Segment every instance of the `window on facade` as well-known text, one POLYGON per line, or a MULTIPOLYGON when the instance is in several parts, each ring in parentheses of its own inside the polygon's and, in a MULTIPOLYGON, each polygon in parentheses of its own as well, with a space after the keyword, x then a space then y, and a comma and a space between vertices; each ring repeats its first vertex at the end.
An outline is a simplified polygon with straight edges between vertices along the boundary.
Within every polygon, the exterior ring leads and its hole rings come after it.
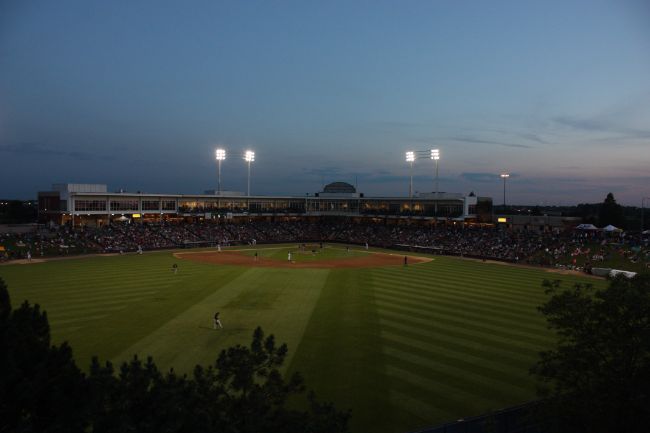
POLYGON ((75 200, 75 211, 106 211, 106 200, 75 200))
POLYGON ((110 211, 139 211, 139 205, 138 200, 110 200, 110 211))
POLYGON ((163 200, 162 203, 162 210, 171 211, 177 210, 176 209, 176 201, 174 200, 163 200))
POLYGON ((157 200, 143 200, 142 203, 142 210, 145 211, 155 211, 159 210, 160 202, 157 200))

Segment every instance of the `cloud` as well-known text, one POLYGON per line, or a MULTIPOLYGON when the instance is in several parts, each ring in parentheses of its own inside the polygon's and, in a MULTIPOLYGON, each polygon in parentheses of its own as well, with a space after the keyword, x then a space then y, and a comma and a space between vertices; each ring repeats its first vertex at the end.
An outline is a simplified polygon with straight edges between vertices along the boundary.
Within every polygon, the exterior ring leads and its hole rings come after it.
MULTIPOLYGON (((484 183, 488 183, 501 182, 500 174, 495 173, 479 172, 464 172, 459 175, 460 179, 466 180, 471 182, 484 183)), ((518 179, 521 176, 517 173, 509 173, 510 178, 518 179)), ((522 179, 517 181, 522 184, 522 179)), ((528 181, 523 181, 525 183, 528 181)))
POLYGON ((465 180, 472 182, 485 183, 492 183, 498 181, 500 178, 498 174, 490 173, 469 173, 465 172, 460 174, 460 177, 465 180))
MULTIPOLYGON (((57 149, 39 142, 22 142, 15 144, 11 144, 0 146, 0 152, 11 153, 18 155, 33 156, 48 156, 63 157, 83 161, 93 160, 99 157, 90 153, 73 150, 69 150, 57 149)), ((102 159, 106 159, 106 157, 102 157, 102 159)))
POLYGON ((315 177, 319 178, 324 177, 339 176, 343 176, 342 171, 339 167, 331 166, 327 166, 320 168, 303 168, 301 173, 305 176, 310 177, 315 177))
POLYGON ((518 133, 517 135, 522 138, 542 144, 549 144, 549 142, 543 139, 538 135, 533 133, 518 133))
POLYGON ((569 116, 555 116, 552 120, 561 125, 569 127, 573 129, 591 132, 600 132, 605 133, 620 134, 620 139, 646 139, 650 138, 650 130, 631 128, 615 124, 606 119, 600 118, 577 118, 569 116))
POLYGON ((521 144, 503 142, 499 141, 488 140, 475 138, 466 136, 455 136, 447 138, 451 140, 470 143, 483 144, 499 145, 501 146, 513 148, 522 148, 526 149, 533 148, 533 146, 521 144))

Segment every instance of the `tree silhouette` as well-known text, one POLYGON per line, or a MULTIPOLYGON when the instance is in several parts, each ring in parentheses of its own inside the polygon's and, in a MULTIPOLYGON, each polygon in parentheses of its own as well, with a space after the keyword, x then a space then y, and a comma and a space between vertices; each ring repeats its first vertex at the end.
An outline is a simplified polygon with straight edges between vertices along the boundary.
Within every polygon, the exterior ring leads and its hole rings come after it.
POLYGON ((51 346, 49 326, 46 313, 41 311, 39 305, 31 305, 26 301, 17 309, 12 311, 9 294, 4 281, 0 278, 0 432, 48 432, 83 431, 86 417, 86 401, 88 391, 83 375, 74 362, 71 349, 65 342, 59 346, 51 346))
POLYGON ((630 279, 620 276, 610 282, 609 287, 603 290, 594 290, 592 286, 578 284, 568 290, 562 290, 560 282, 545 282, 546 292, 552 296, 540 309, 547 319, 550 328, 555 330, 558 336, 558 343, 555 349, 541 353, 541 359, 532 370, 542 381, 540 396, 546 398, 544 405, 546 420, 553 422, 550 431, 603 433, 617 431, 630 433, 647 431, 650 419, 650 275, 645 274, 630 279))
POLYGON ((617 203, 612 193, 610 191, 607 195, 600 209, 599 216, 599 222, 600 226, 613 225, 617 227, 622 227, 624 222, 623 214, 623 210, 622 206, 617 203))

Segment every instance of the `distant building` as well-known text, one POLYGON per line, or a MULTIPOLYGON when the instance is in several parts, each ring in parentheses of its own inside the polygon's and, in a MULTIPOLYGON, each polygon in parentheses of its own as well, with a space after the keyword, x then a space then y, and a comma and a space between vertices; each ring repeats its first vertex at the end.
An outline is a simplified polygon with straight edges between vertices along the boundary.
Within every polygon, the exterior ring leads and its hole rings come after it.
POLYGON ((569 217, 553 215, 543 215, 539 216, 529 215, 497 215, 495 218, 498 225, 502 226, 515 231, 532 232, 558 232, 570 230, 582 222, 582 218, 578 217, 569 217))
POLYGON ((363 194, 357 193, 356 188, 350 184, 345 182, 334 182, 324 186, 323 191, 315 194, 316 197, 363 197, 363 194))
POLYGON ((252 218, 269 219, 286 218, 345 217, 399 224, 417 222, 423 224, 445 222, 491 222, 476 206, 482 203, 491 210, 491 198, 449 193, 424 193, 412 198, 402 197, 366 197, 353 186, 344 182, 335 182, 325 186, 323 191, 313 196, 246 196, 241 193, 230 193, 214 194, 214 190, 200 195, 115 192, 109 192, 105 184, 54 184, 51 191, 38 192, 39 221, 61 224, 71 223, 75 225, 104 225, 116 221, 146 221, 150 222, 191 220, 252 218))

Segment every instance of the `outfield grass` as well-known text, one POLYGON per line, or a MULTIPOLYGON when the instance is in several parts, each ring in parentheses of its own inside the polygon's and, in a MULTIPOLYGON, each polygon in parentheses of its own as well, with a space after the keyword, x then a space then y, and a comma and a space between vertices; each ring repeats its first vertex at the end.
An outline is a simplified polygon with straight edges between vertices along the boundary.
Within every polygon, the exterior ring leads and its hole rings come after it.
MULTIPOLYGON (((254 328, 259 325, 289 345, 288 371, 301 371, 320 398, 334 401, 339 408, 351 408, 353 432, 402 432, 523 402, 534 398, 534 382, 527 372, 539 352, 554 342, 536 308, 545 298, 541 285, 543 278, 560 278, 568 283, 587 281, 579 277, 553 274, 540 270, 442 257, 418 265, 357 269, 282 269, 211 265, 175 259, 169 251, 134 255, 84 258, 25 265, 0 266, 0 275, 8 283, 14 307, 26 299, 41 304, 48 312, 55 343, 68 339, 82 368, 88 365, 91 355, 118 362, 136 354, 152 355, 161 368, 173 367, 178 371, 190 371, 196 363, 213 363, 221 349, 237 343, 248 343, 254 328), (224 330, 212 330, 212 315, 220 310, 224 330), (171 271, 172 263, 180 264, 176 276, 171 271)), ((272 249, 257 248, 261 255, 285 260, 288 250, 274 245, 272 249)), ((332 248, 314 257, 331 258, 348 253, 332 248)), ((309 260, 316 259, 310 254, 297 256, 309 260)), ((350 254, 363 255, 366 251, 356 251, 350 254)), ((587 280, 600 286, 605 282, 587 280)))

